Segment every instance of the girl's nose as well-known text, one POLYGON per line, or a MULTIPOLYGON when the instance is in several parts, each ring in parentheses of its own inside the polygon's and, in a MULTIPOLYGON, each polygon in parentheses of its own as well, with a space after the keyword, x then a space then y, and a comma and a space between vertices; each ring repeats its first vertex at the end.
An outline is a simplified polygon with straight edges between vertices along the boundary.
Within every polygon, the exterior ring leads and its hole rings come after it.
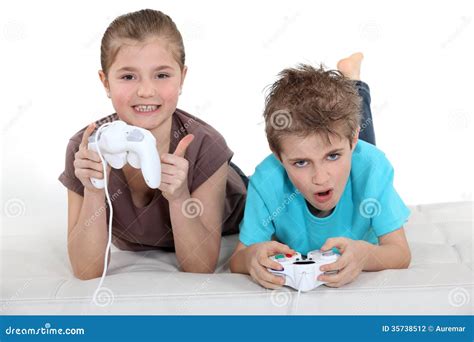
POLYGON ((155 90, 153 86, 150 82, 141 82, 139 86, 137 91, 137 95, 140 97, 147 98, 155 96, 155 90))

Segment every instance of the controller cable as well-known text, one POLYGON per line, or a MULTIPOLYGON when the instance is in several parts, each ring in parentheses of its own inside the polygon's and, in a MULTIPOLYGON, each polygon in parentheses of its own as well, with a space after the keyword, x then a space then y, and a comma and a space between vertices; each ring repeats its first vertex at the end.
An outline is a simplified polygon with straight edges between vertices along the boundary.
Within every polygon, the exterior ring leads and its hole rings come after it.
POLYGON ((104 181, 104 189, 107 201, 109 208, 109 217, 108 236, 108 240, 105 253, 104 260, 104 266, 102 275, 98 286, 94 293, 93 297, 93 301, 96 305, 98 302, 98 296, 104 282, 108 266, 108 260, 112 237, 112 226, 113 212, 113 208, 108 189, 107 166, 100 149, 99 143, 99 138, 101 133, 103 129, 112 123, 105 123, 98 128, 95 141, 98 153, 103 167, 104 181))

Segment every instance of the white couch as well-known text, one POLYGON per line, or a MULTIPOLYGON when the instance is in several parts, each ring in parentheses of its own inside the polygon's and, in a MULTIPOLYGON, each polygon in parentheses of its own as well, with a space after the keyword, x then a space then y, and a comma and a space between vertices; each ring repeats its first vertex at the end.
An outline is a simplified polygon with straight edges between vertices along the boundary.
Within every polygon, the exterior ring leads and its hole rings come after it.
POLYGON ((411 206, 412 215, 406 227, 406 231, 412 252, 412 262, 410 268, 403 270, 387 270, 379 272, 364 272, 352 283, 338 289, 322 286, 297 298, 297 292, 286 288, 273 291, 264 289, 252 281, 249 276, 229 273, 227 262, 237 240, 237 235, 223 238, 218 271, 214 274, 194 274, 178 272, 176 259, 173 253, 158 251, 134 253, 113 249, 108 275, 104 283, 105 290, 99 300, 99 305, 92 302, 92 296, 100 280, 81 281, 72 276, 66 249, 66 223, 47 216, 32 217, 28 216, 4 215, 1 242, 1 314, 36 314, 40 315, 61 314, 166 314, 174 315, 187 314, 302 314, 321 315, 398 314, 402 315, 423 314, 444 315, 473 314, 473 249, 472 202, 411 206))

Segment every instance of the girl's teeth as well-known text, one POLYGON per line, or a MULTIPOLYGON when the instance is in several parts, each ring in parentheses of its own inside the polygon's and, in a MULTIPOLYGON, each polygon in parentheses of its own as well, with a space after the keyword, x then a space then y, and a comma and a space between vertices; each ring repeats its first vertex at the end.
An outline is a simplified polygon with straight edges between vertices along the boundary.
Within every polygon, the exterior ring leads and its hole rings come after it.
POLYGON ((148 112, 153 111, 157 109, 157 107, 156 105, 144 106, 140 105, 142 106, 135 106, 135 109, 140 112, 148 112))

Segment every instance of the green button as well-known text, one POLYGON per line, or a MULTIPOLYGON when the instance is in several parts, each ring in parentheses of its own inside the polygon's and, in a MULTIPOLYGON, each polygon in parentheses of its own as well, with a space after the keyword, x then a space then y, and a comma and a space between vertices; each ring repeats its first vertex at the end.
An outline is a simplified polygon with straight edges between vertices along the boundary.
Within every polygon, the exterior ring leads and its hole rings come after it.
POLYGON ((285 258, 285 256, 281 254, 279 254, 274 257, 277 259, 285 258))

